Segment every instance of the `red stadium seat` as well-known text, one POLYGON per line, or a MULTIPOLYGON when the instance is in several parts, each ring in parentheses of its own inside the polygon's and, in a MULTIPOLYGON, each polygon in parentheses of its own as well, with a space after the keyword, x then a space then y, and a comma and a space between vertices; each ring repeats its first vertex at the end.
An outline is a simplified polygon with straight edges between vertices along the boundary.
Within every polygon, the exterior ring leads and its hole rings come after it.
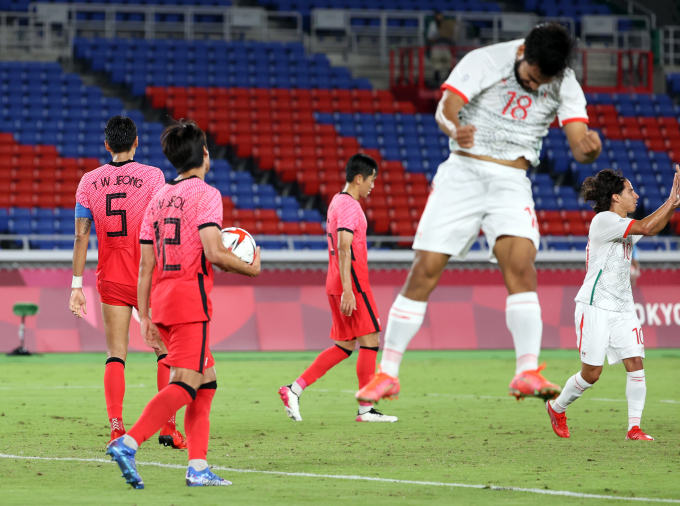
POLYGON ((300 229, 303 234, 310 235, 323 235, 326 233, 321 223, 319 222, 300 222, 300 229))
POLYGON ((286 235, 299 235, 302 233, 299 222, 279 222, 278 225, 279 233, 286 235))

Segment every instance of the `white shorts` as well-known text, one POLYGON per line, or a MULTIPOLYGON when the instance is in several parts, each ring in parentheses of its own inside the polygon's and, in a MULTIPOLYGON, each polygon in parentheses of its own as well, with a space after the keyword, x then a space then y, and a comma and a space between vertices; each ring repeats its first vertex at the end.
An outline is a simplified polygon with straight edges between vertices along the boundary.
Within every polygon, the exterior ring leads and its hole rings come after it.
POLYGON ((581 302, 576 302, 575 321, 577 340, 577 344, 582 362, 592 366, 603 366, 606 356, 610 365, 616 364, 627 358, 638 357, 644 358, 644 346, 641 326, 635 311, 625 312, 616 312, 595 307, 581 302))
POLYGON ((490 261, 496 261, 493 251, 497 238, 504 235, 529 238, 539 250, 540 237, 531 189, 531 183, 525 171, 452 153, 448 159, 440 165, 433 181, 433 188, 418 226, 413 249, 447 254, 457 259, 464 259, 472 245, 479 235, 480 229, 485 233, 490 250, 490 261))

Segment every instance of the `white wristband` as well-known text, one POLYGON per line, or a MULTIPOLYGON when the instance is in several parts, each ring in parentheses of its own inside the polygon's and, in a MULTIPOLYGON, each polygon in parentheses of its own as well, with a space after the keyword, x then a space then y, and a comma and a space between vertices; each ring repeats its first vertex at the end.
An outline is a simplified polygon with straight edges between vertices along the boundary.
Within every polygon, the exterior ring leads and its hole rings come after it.
POLYGON ((82 284, 83 277, 81 276, 73 276, 71 289, 72 288, 82 288, 83 286, 83 282, 82 284))

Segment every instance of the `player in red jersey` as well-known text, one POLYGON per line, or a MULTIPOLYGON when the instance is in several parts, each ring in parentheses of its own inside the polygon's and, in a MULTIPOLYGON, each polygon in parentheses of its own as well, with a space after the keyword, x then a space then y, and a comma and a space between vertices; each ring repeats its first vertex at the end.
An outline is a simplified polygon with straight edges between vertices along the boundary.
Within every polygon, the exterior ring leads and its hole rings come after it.
MULTIPOLYGON (((330 338, 335 341, 335 345, 321 353, 312 364, 296 381, 279 389, 279 394, 284 404, 287 415, 295 421, 302 421, 299 409, 299 398, 305 388, 319 379, 330 369, 351 355, 358 340, 360 347, 356 368, 360 389, 366 385, 376 370, 376 359, 379 346, 380 321, 369 283, 368 274, 366 233, 367 221, 358 199, 367 197, 373 187, 378 171, 378 165, 371 157, 357 153, 349 159, 346 168, 346 184, 343 191, 335 195, 328 209, 327 228, 329 259, 326 287, 333 320, 330 338)), ((398 417, 384 415, 373 408, 373 403, 361 401, 356 418, 357 422, 396 422, 398 417)))
POLYGON ((169 352, 162 362, 171 367, 171 382, 148 403, 141 416, 127 434, 109 444, 107 451, 118 463, 127 482, 135 488, 145 488, 136 470, 135 455, 139 445, 148 439, 160 428, 169 415, 186 405, 185 420, 189 459, 186 481, 188 486, 231 485, 210 471, 206 460, 210 428, 209 413, 217 385, 213 358, 209 348, 209 324, 212 312, 210 294, 213 284, 213 264, 225 271, 256 277, 260 270, 259 247, 251 265, 244 262, 223 246, 221 233, 222 219, 222 201, 220 192, 203 181, 210 166, 205 134, 193 121, 182 121, 166 128, 161 137, 164 153, 180 175, 162 188, 148 206, 139 238, 141 245, 141 259, 138 289, 139 310, 143 336, 148 345, 158 349, 157 339, 161 337, 169 352), (152 315, 148 310, 151 291, 152 315))
MULTIPOLYGON (((125 389, 125 362, 127 355, 129 329, 133 307, 137 307, 137 281, 140 261, 139 232, 146 207, 153 197, 166 182, 161 169, 136 163, 133 158, 138 145, 137 128, 131 119, 115 115, 108 121, 105 131, 105 145, 112 157, 112 161, 82 176, 76 195, 76 236, 74 246, 72 292, 69 305, 71 311, 81 319, 86 312, 86 301, 82 288, 82 279, 87 253, 91 223, 95 221, 98 243, 97 289, 100 297, 107 347, 107 358, 104 376, 105 395, 112 440, 125 434, 122 414, 125 389)), ((186 449, 186 439, 176 428, 174 413, 160 432, 159 443, 179 449, 186 449)), ((161 362, 166 350, 162 347, 158 352, 157 386, 159 390, 168 385, 170 369, 161 362)))

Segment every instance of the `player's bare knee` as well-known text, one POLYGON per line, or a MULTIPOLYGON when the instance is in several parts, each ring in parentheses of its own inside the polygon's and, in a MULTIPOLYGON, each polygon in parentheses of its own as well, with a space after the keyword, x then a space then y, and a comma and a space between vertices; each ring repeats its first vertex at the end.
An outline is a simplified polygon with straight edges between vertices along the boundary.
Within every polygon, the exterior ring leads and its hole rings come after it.
POLYGON ((417 252, 416 257, 409 273, 405 284, 401 292, 401 295, 411 300, 426 301, 438 282, 445 265, 435 259, 421 252, 417 252))
POLYGON ((599 380, 600 375, 602 371, 602 367, 596 367, 590 366, 583 364, 581 375, 585 381, 592 385, 599 380))
POLYGON ((376 333, 369 334, 358 338, 360 346, 374 348, 379 347, 379 332, 374 332, 376 333))
POLYGON ((335 342, 336 346, 337 346, 343 349, 351 354, 354 349, 355 349, 356 345, 356 339, 352 339, 354 340, 346 341, 340 341, 336 340, 335 342))
POLYGON ((625 368, 627 372, 633 372, 641 370, 644 368, 643 363, 642 357, 633 357, 623 360, 625 368))

